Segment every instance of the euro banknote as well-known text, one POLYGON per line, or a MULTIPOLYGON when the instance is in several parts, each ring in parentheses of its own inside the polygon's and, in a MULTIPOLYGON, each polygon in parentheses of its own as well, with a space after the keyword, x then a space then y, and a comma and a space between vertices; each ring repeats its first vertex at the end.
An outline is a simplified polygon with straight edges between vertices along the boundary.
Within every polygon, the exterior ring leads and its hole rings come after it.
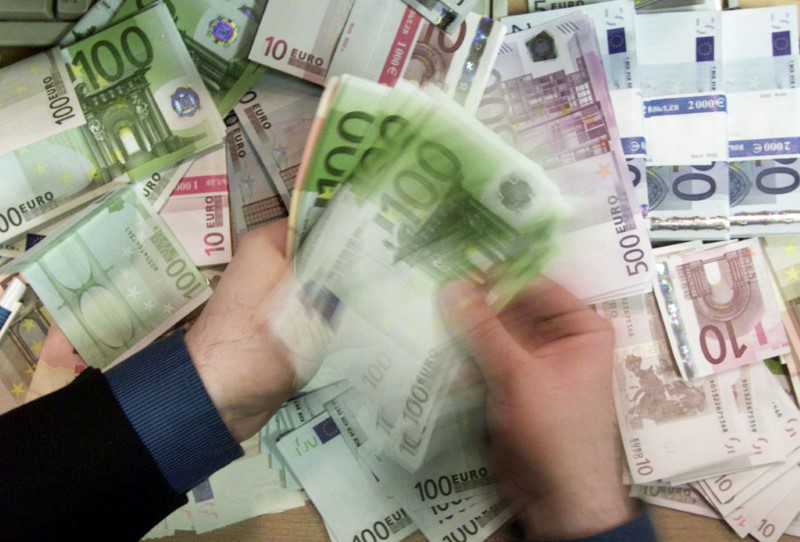
POLYGON ((547 170, 574 209, 559 235, 558 243, 562 248, 544 273, 553 277, 586 302, 596 302, 648 289, 653 270, 651 249, 640 207, 637 202, 625 162, 595 31, 589 19, 577 13, 506 36, 477 115, 495 133, 547 170), (563 85, 565 92, 552 93, 547 90, 555 84, 563 85), (604 271, 598 274, 595 265, 597 261, 604 261, 604 271))
MULTIPOLYGON (((69 211, 58 215, 54 218, 41 223, 29 230, 24 234, 4 243, 0 244, 0 256, 11 258, 18 256, 61 227, 90 202, 96 194, 101 194, 106 190, 119 186, 117 183, 112 183, 97 192, 88 194, 88 198, 83 197, 74 202, 78 206, 68 205, 59 211, 69 211)), ((135 182, 144 197, 158 213, 164 205, 177 184, 192 164, 192 159, 186 159, 135 182)))
MULTIPOLYGON (((747 414, 740 410, 733 387, 741 375, 731 372, 686 382, 675 371, 675 362, 653 294, 645 294, 602 303, 598 307, 598 313, 613 324, 618 342, 615 348, 614 376, 614 400, 627 461, 633 481, 638 484, 669 480, 711 468, 721 473, 759 462, 752 445, 753 435, 749 433, 747 414), (699 445, 703 450, 702 454, 695 453, 699 445)), ((770 430, 761 425, 760 436, 775 439, 770 430)))
MULTIPOLYGON (((773 502, 773 508, 765 514, 759 515, 753 529, 749 533, 760 542, 778 542, 795 521, 800 511, 800 491, 791 491, 788 495, 777 503, 773 502)), ((794 488, 796 489, 800 488, 800 483, 794 488)))
POLYGON ((234 237, 233 242, 234 251, 245 232, 259 225, 288 216, 288 209, 267 172, 261 163, 251 142, 243 130, 235 113, 231 113, 226 119, 227 129, 225 153, 226 152, 229 199, 231 222, 234 237))
POLYGON ((9 113, 4 118, 15 127, 4 132, 18 134, 0 147, 7 190, 0 212, 0 242, 8 240, 96 198, 117 183, 142 178, 218 145, 224 132, 224 126, 215 108, 207 107, 212 101, 163 4, 159 4, 58 52, 54 49, 31 58, 24 64, 14 64, 0 72, 0 88, 40 98, 37 104, 20 101, 17 95, 6 97, 7 90, 0 90, 9 113), (22 85, 37 73, 39 92, 13 90, 9 83, 16 79, 22 85), (33 122, 29 115, 33 111, 43 112, 50 120, 33 122), (20 69, 27 75, 19 78, 20 69))
MULTIPOLYGON (((762 529, 766 526, 764 520, 774 508, 792 494, 796 494, 800 488, 800 463, 793 454, 787 461, 780 475, 766 487, 758 493, 743 503, 734 511, 728 515, 724 516, 726 523, 742 538, 753 532, 759 540, 769 538, 759 535, 759 525, 762 529)), ((795 516, 799 510, 795 509, 795 516)), ((785 524, 784 529, 789 526, 785 524)))
POLYGON ((301 485, 289 467, 278 448, 277 443, 280 438, 303 425, 312 419, 325 412, 325 403, 339 395, 351 387, 349 383, 343 380, 338 381, 328 385, 306 389, 302 392, 285 403, 268 422, 259 435, 262 454, 269 455, 271 468, 280 471, 282 478, 282 486, 288 489, 302 489, 301 485))
POLYGON ((206 533, 259 515, 282 512, 305 505, 306 499, 300 491, 281 488, 279 472, 269 467, 269 457, 257 454, 243 457, 233 462, 211 475, 207 480, 202 482, 188 493, 189 502, 187 507, 191 517, 191 530, 199 534, 206 533))
POLYGON ((140 189, 142 194, 158 213, 162 209, 178 183, 183 177, 189 169, 193 162, 193 159, 187 159, 176 164, 161 171, 153 173, 150 177, 142 179, 136 182, 140 189))
MULTIPOLYGON (((164 0, 170 15, 194 61, 200 74, 221 114, 225 116, 265 71, 262 66, 247 59, 268 0, 164 0)), ((115 14, 112 23, 132 16, 144 7, 151 5, 161 0, 125 0, 115 14)))
POLYGON ((560 4, 544 6, 538 5, 532 13, 509 16, 502 19, 512 34, 578 11, 591 19, 597 35, 611 100, 631 181, 642 212, 646 217, 648 201, 645 173, 646 149, 644 134, 643 100, 636 53, 635 18, 634 2, 630 0, 614 0, 600 3, 589 3, 567 7, 560 4))
POLYGON ((789 349, 789 344, 770 276, 769 267, 758 239, 748 239, 686 254, 673 255, 659 260, 654 288, 659 307, 667 323, 667 332, 681 375, 688 380, 717 373, 786 353, 789 349))
POLYGON ((15 258, 40 242, 49 235, 63 227, 67 223, 73 219, 75 215, 88 205, 88 203, 80 206, 69 213, 59 216, 54 219, 34 228, 21 236, 0 245, 0 256, 11 258, 15 258))
POLYGON ((381 448, 380 428, 375 425, 374 401, 362 394, 354 387, 325 403, 325 409, 344 436, 345 442, 365 472, 372 474, 379 484, 379 490, 388 497, 399 499, 408 513, 426 510, 433 506, 445 505, 453 501, 486 495, 496 491, 494 469, 490 466, 489 441, 485 421, 481 416, 482 409, 475 409, 466 423, 455 423, 437 426, 437 437, 447 442, 448 446, 442 448, 440 453, 429 453, 425 462, 412 472, 383 455, 381 448))
POLYGON ((648 187, 648 216, 650 224, 650 238, 654 241, 678 241, 694 239, 709 240, 722 240, 730 238, 729 166, 727 162, 717 161, 705 165, 681 166, 651 166, 646 168, 646 180, 648 187))
POLYGON ((508 502, 504 500, 495 491, 488 493, 464 499, 460 499, 425 509, 408 512, 411 518, 428 540, 439 542, 449 542, 455 540, 461 540, 465 542, 477 542, 489 539, 501 526, 514 516, 515 510, 508 502))
POLYGON ((797 5, 787 5, 742 11, 732 10, 722 14, 722 50, 725 74, 725 89, 728 101, 727 138, 729 158, 737 160, 787 158, 800 157, 800 89, 797 84, 796 74, 800 66, 797 5))
POLYGON ((790 235, 800 233, 800 162, 797 158, 737 161, 729 161, 730 222, 731 236, 736 238, 757 236, 790 235))
POLYGON ((161 219, 132 185, 120 189, 95 202, 64 230, 52 235, 15 260, 8 271, 22 273, 64 333, 87 364, 94 367, 105 367, 136 352, 169 329, 206 300, 211 292, 206 281, 161 219))
POLYGON ((302 162, 298 171, 296 191, 293 195, 290 217, 291 246, 294 251, 302 242, 339 187, 355 169, 367 147, 362 146, 376 122, 381 122, 386 118, 380 116, 382 106, 391 89, 387 86, 351 76, 344 76, 329 83, 320 100, 311 125, 302 162))
MULTIPOLYGON (((405 456, 406 464, 420 464, 427 445, 419 444, 402 453, 403 435, 419 443, 429 438, 432 404, 448 363, 455 365, 460 354, 441 347, 450 343, 434 306, 435 292, 441 282, 460 275, 482 283, 486 272, 504 261, 505 271, 490 295, 496 306, 500 306, 541 267, 552 249, 547 240, 566 205, 540 168, 490 134, 480 123, 461 114, 461 107, 435 89, 436 99, 416 89, 416 102, 429 103, 435 107, 419 106, 431 114, 408 117, 421 125, 415 130, 413 123, 400 137, 406 144, 385 144, 393 160, 370 160, 365 173, 341 186, 294 258, 296 278, 313 300, 304 303, 330 323, 334 336, 350 348, 370 347, 373 335, 365 335, 364 329, 375 328, 385 344, 392 344, 406 356, 397 359, 404 384, 381 382, 384 400, 402 405, 422 377, 426 393, 431 394, 413 428, 401 422, 394 425, 392 441, 396 455, 405 456), (369 175, 370 169, 380 167, 381 175, 369 175), (532 238, 540 241, 534 245, 523 241, 532 238), (398 305, 397 291, 403 293, 398 305)), ((403 108, 395 111, 403 119, 403 108)), ((406 102, 412 94, 401 97, 406 102)))
POLYGON ((249 56, 252 61, 319 85, 323 85, 336 46, 338 42, 354 0, 314 0, 299 10, 296 3, 290 0, 272 0, 268 5, 257 31, 249 56))
POLYGON ((408 5, 430 22, 437 28, 448 33, 452 33, 456 32, 459 26, 477 4, 479 0, 402 0, 408 5))
POLYGON ((59 46, 64 47, 70 45, 87 37, 108 26, 125 0, 97 0, 92 6, 59 42, 59 46))
POLYGON ((448 34, 422 19, 416 11, 398 2, 389 4, 376 13, 374 0, 356 0, 353 4, 342 36, 335 50, 327 75, 326 83, 333 77, 350 74, 393 87, 401 79, 437 86, 471 112, 475 111, 491 72, 491 67, 506 31, 502 23, 471 13, 459 24, 455 33, 448 34))
POLYGON ((322 90, 311 84, 273 70, 267 73, 251 88, 234 109, 242 128, 252 143, 262 165, 266 170, 288 209, 291 204, 291 196, 306 141, 322 90))
POLYGON ((226 153, 226 149, 220 147, 195 160, 175 188, 159 214, 196 266, 204 267, 230 263, 232 255, 232 245, 226 153))
MULTIPOLYGON (((779 464, 771 464, 735 472, 731 472, 698 481, 692 485, 702 490, 707 500, 721 515, 726 516, 735 511, 739 506, 766 486, 774 477, 774 473, 782 468, 779 464)), ((800 445, 800 435, 797 431, 798 409, 792 398, 785 390, 779 389, 777 381, 772 378, 766 381, 768 385, 766 392, 758 392, 762 397, 766 396, 770 399, 772 409, 782 429, 780 433, 784 438, 787 451, 786 457, 800 445)), ((765 364, 752 366, 762 371, 768 371, 765 364)), ((760 410, 768 411, 767 405, 761 405, 760 410)))
POLYGON ((643 501, 651 504, 683 511, 711 518, 722 519, 720 515, 704 500, 702 494, 688 485, 669 487, 654 485, 641 484, 632 486, 630 495, 643 501))
POLYGON ((648 165, 660 166, 705 164, 728 159, 726 130, 727 98, 724 92, 722 53, 722 24, 720 12, 712 11, 637 14, 635 18, 639 67, 644 99, 645 131, 648 165))
POLYGON ((210 106, 213 102, 165 4, 159 3, 62 50, 83 107, 95 107, 111 93, 118 93, 114 106, 118 112, 117 131, 107 124, 109 119, 102 117, 108 107, 93 110, 86 120, 95 139, 99 154, 107 160, 113 157, 124 165, 132 178, 138 178, 218 145, 224 134, 224 126, 218 112, 210 106), (134 114, 141 120, 136 124, 129 118, 134 114), (104 53, 111 58, 103 62, 104 53))
POLYGON ((288 463, 303 485, 304 489, 325 519, 328 526, 338 540, 348 540, 370 538, 399 542, 415 531, 416 527, 398 500, 387 498, 376 491, 374 481, 361 469, 344 440, 343 434, 326 412, 319 415, 278 441, 277 446, 288 463), (351 507, 360 510, 359 514, 348 513, 351 507))

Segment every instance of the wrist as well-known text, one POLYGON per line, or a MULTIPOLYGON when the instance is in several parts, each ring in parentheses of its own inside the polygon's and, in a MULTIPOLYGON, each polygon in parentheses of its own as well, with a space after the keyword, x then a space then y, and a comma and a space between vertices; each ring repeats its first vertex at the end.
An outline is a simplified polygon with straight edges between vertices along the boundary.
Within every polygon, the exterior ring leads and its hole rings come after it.
POLYGON ((607 486, 603 489, 596 489, 589 491, 580 489, 561 493, 550 494, 524 504, 518 516, 526 535, 527 540, 552 540, 575 539, 593 535, 610 530, 636 518, 643 511, 640 500, 629 497, 622 484, 609 491, 607 486))
POLYGON ((221 419, 236 442, 242 442, 260 430, 269 419, 292 394, 291 371, 287 371, 281 362, 281 356, 271 348, 265 347, 263 343, 257 346, 241 346, 247 342, 240 337, 223 341, 214 339, 215 335, 208 329, 202 318, 186 333, 185 341, 196 370, 221 419), (254 356, 253 349, 258 351, 259 367, 248 367, 246 359, 254 356))

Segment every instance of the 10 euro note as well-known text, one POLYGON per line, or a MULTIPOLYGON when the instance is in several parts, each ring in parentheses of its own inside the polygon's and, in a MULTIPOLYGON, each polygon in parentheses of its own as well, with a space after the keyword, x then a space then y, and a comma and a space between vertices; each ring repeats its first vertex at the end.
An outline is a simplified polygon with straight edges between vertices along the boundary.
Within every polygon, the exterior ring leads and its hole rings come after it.
POLYGON ((417 12, 399 2, 392 2, 376 14, 374 0, 355 0, 327 74, 326 86, 331 77, 351 74, 392 87, 404 79, 422 85, 430 84, 438 87, 470 112, 474 112, 491 77, 491 69, 506 31, 503 23, 471 13, 459 24, 456 33, 448 34, 422 19, 417 12))
POLYGON ((291 197, 305 144, 320 97, 321 89, 311 84, 273 70, 263 75, 234 108, 241 127, 251 142, 263 167, 280 194, 286 206, 290 207, 291 197))
MULTIPOLYGON (((675 370, 675 363, 653 295, 646 294, 605 302, 597 306, 599 314, 611 322, 617 339, 613 374, 615 407, 630 472, 634 482, 638 484, 670 479, 707 469, 741 468, 741 463, 748 464, 755 451, 750 447, 751 439, 745 427, 745 415, 739 412, 732 386, 717 377, 709 377, 690 382, 683 381, 675 370)), ((737 374, 729 380, 735 381, 737 374)))
POLYGON ((235 112, 225 118, 228 125, 225 147, 228 181, 229 200, 234 251, 245 232, 259 225, 288 216, 288 209, 268 174, 259 160, 255 149, 244 131, 235 112))
POLYGON ((709 249, 669 256, 658 261, 654 288, 659 307, 667 324, 667 332, 681 375, 688 380, 721 372, 789 352, 789 343, 766 259, 757 238, 737 242, 717 245, 709 249))
POLYGON ((18 258, 9 267, 9 272, 21 272, 87 365, 103 368, 138 351, 168 330, 207 299, 211 292, 206 281, 165 224, 133 186, 126 186, 97 201, 61 231, 53 234, 18 258))
POLYGON ((477 5, 477 0, 402 0, 429 21, 436 27, 451 34, 457 30, 459 25, 470 12, 477 5))
POLYGON ((345 24, 354 0, 311 0, 302 9, 292 0, 272 0, 268 5, 261 21, 249 55, 250 60, 271 68, 319 85, 323 84, 335 49, 345 24))
POLYGON ((196 159, 185 175, 180 181, 159 213, 161 217, 198 267, 226 264, 230 262, 232 255, 232 238, 228 191, 226 149, 221 147, 196 159))

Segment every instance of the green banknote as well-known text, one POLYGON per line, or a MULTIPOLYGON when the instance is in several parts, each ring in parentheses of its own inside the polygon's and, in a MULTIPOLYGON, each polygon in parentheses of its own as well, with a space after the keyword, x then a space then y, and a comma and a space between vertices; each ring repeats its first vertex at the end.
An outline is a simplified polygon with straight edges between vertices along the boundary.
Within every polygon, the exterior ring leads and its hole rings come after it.
MULTIPOLYGON (((429 94, 407 86, 406 94, 388 95, 381 114, 403 120, 392 130, 371 129, 375 146, 365 149, 351 175, 342 183, 294 257, 295 274, 303 290, 303 306, 328 323, 331 334, 329 353, 346 351, 352 360, 379 347, 388 353, 379 357, 382 369, 394 375, 374 384, 381 403, 376 408, 393 415, 385 420, 390 427, 385 453, 412 471, 418 467, 425 458, 441 397, 455 371, 464 366, 467 354, 452 345, 435 302, 440 284, 457 277, 491 286, 489 301, 499 308, 545 265, 554 250, 554 232, 568 209, 558 190, 541 168, 508 145, 435 88, 429 94)), ((352 365, 348 377, 359 383, 370 375, 361 375, 352 365)))
POLYGON ((224 135, 224 124, 218 112, 208 105, 213 103, 182 40, 164 4, 159 3, 86 39, 63 49, 62 53, 70 68, 74 84, 91 133, 94 137, 97 153, 105 165, 124 169, 134 178, 139 178, 220 144, 224 135))
POLYGON ((405 138, 414 136, 415 119, 428 118, 435 106, 430 100, 422 99, 417 87, 403 80, 391 88, 358 77, 345 75, 330 81, 322 98, 311 128, 307 146, 312 152, 306 152, 307 167, 299 173, 293 196, 289 227, 292 234, 293 249, 297 249, 341 185, 354 181, 356 177, 378 179, 379 169, 391 162, 391 156, 402 151, 407 143, 405 138))
MULTIPOLYGON (((247 58, 266 4, 268 0, 163 0, 186 46, 222 115, 226 115, 267 69, 263 66, 251 61, 247 58)), ((114 22, 127 18, 144 8, 162 0, 126 0, 114 17, 114 22)))
MULTIPOLYGON (((224 135, 224 125, 164 5, 158 4, 118 24, 62 50, 60 60, 57 49, 36 56, 24 69, 40 74, 39 87, 14 92, 32 92, 42 102, 38 105, 18 100, 3 108, 9 119, 0 122, 0 132, 13 133, 20 126, 21 143, 7 138, 0 140, 0 169, 4 190, 0 200, 0 243, 14 238, 33 228, 88 202, 113 187, 108 185, 145 177, 220 144, 224 135), (32 126, 22 120, 25 109, 37 112, 31 116, 32 126), (29 134, 36 134, 35 142, 28 139, 29 134), (65 62, 67 70, 60 74, 65 62)), ((0 81, 8 79, 2 71, 0 81)), ((15 73, 22 68, 12 66, 15 73)))
POLYGON ((373 220, 391 237, 383 243, 393 248, 395 260, 426 271, 438 284, 458 276, 483 284, 493 282, 492 302, 500 308, 526 283, 541 270, 555 249, 553 238, 568 209, 558 190, 543 169, 508 146, 472 117, 464 117, 464 109, 435 87, 427 85, 425 94, 409 85, 405 95, 394 91, 386 101, 397 108, 395 115, 384 112, 382 124, 373 124, 371 140, 375 146, 362 151, 363 156, 348 180, 356 196, 380 210, 373 220))
POLYGON ((314 141, 314 148, 303 175, 299 175, 292 198, 295 212, 290 217, 290 227, 295 230, 296 239, 299 244, 322 213, 338 187, 353 171, 360 157, 358 151, 379 115, 384 100, 390 91, 389 87, 363 79, 345 75, 330 82, 322 98, 313 122, 309 141, 314 141))
POLYGON ((12 262, 6 271, 22 273, 78 352, 88 365, 101 368, 140 349, 162 334, 206 300, 211 292, 206 281, 164 223, 133 184, 108 194, 93 204, 62 230, 53 234, 12 262))

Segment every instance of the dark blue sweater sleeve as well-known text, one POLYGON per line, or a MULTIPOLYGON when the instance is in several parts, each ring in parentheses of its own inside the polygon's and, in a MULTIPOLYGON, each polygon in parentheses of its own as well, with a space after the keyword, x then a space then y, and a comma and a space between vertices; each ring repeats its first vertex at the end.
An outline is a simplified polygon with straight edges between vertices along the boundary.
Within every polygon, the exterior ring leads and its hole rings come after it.
MULTIPOLYGON (((632 520, 608 531, 565 542, 656 542, 657 539, 652 524, 646 511, 644 511, 638 516, 632 520)), ((531 542, 547 542, 545 541, 528 541, 531 542)))
POLYGON ((186 493, 209 476, 243 454, 243 450, 232 437, 211 400, 195 368, 180 331, 156 342, 119 364, 103 373, 114 396, 142 442, 152 456, 169 485, 179 493, 186 493))

